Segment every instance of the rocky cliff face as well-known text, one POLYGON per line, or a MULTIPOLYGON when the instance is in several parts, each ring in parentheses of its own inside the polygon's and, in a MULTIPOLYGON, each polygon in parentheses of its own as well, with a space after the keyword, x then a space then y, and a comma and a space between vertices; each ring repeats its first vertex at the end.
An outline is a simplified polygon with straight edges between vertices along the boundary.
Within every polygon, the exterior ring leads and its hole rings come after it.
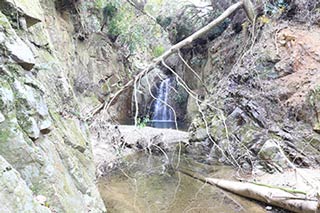
MULTIPOLYGON (((95 185, 95 169, 93 164, 91 144, 84 118, 99 102, 99 97, 104 97, 108 94, 110 85, 121 80, 123 68, 121 59, 106 40, 104 35, 97 33, 100 28, 99 13, 91 10, 95 8, 92 2, 78 0, 75 6, 73 1, 29 0, 1 0, 0 5, 0 158, 0 212, 80 212, 104 212, 105 208, 95 185), (106 81, 106 77, 115 73, 119 73, 106 81), (37 196, 41 201, 37 201, 37 196)), ((113 107, 118 110, 124 104, 113 107)))
POLYGON ((318 101, 318 86, 320 82, 318 77, 319 57, 319 42, 314 39, 319 37, 319 27, 314 23, 303 23, 304 19, 300 16, 302 11, 310 14, 310 20, 316 19, 317 15, 314 9, 307 9, 298 4, 292 3, 288 8, 288 13, 282 13, 280 20, 264 16, 258 19, 255 34, 250 34, 244 23, 242 33, 237 33, 230 28, 224 32, 222 36, 213 41, 209 46, 207 64, 202 68, 202 73, 210 91, 201 107, 201 112, 190 127, 192 141, 207 141, 209 147, 214 147, 203 151, 209 156, 224 162, 231 162, 235 165, 248 169, 263 167, 270 171, 281 170, 293 166, 289 161, 300 166, 316 166, 319 162, 318 101), (288 16, 293 20, 301 22, 288 21, 288 16), (250 40, 252 35, 255 40, 250 40))

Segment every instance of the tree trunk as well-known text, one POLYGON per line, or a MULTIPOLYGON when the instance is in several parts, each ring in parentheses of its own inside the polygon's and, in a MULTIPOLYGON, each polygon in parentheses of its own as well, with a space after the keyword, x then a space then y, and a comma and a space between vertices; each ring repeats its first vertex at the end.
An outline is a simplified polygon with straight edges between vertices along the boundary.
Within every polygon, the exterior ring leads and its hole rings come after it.
POLYGON ((178 171, 193 178, 202 182, 211 184, 228 191, 238 195, 260 201, 265 203, 283 208, 294 212, 303 213, 319 213, 318 201, 316 198, 312 199, 306 197, 306 192, 273 186, 257 183, 242 182, 225 180, 223 179, 210 178, 206 178, 194 172, 180 168, 179 167, 178 171))
POLYGON ((294 212, 303 213, 314 213, 319 210, 317 210, 317 200, 308 200, 306 196, 301 194, 290 193, 279 188, 275 188, 259 185, 252 183, 238 182, 212 178, 205 178, 206 182, 212 184, 229 191, 242 196, 253 199, 258 200, 265 203, 283 208, 294 212))
POLYGON ((256 16, 256 12, 254 8, 254 6, 251 0, 243 0, 244 8, 245 11, 247 16, 252 23, 254 23, 256 16))

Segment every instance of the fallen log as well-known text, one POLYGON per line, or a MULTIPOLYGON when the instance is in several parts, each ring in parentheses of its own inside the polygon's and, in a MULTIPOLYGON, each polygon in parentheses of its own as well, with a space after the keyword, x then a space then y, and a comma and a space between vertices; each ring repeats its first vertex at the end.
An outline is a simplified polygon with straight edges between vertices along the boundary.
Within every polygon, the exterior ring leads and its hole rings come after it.
POLYGON ((239 182, 226 180, 211 178, 206 178, 205 180, 206 182, 226 190, 242 196, 263 202, 272 205, 280 207, 294 212, 301 213, 314 213, 318 211, 317 206, 319 202, 315 199, 309 199, 304 195, 300 193, 290 193, 286 191, 276 187, 268 187, 261 185, 253 184, 255 183, 239 182))
POLYGON ((260 183, 231 181, 227 180, 212 178, 205 178, 198 174, 191 171, 179 168, 178 171, 202 182, 214 185, 220 188, 241 196, 249 198, 263 202, 267 204, 283 208, 284 209, 299 213, 319 213, 319 209, 318 202, 317 198, 310 199, 305 196, 308 193, 297 190, 290 190, 286 188, 282 188, 277 186, 272 186, 260 183))

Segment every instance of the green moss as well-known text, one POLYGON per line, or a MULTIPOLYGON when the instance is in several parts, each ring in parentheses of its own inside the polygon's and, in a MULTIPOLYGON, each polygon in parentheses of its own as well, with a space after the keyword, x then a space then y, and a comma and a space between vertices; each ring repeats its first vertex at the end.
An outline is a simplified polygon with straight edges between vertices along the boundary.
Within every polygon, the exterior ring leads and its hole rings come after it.
POLYGON ((21 113, 17 113, 17 116, 18 122, 22 129, 26 131, 27 133, 28 131, 28 130, 32 129, 32 122, 30 120, 29 116, 25 115, 27 114, 21 113))
POLYGON ((167 28, 171 23, 172 21, 172 17, 166 17, 158 16, 156 19, 158 24, 160 24, 163 28, 167 28))
POLYGON ((0 26, 4 27, 4 29, 7 29, 11 27, 9 22, 5 15, 4 14, 0 12, 0 26))
POLYGON ((10 137, 10 130, 8 126, 9 125, 1 124, 0 127, 0 142, 3 142, 4 143, 8 141, 10 137))
POLYGON ((0 141, 5 142, 9 139, 10 135, 11 134, 7 131, 0 130, 0 141))
POLYGON ((80 152, 84 151, 87 145, 87 141, 85 137, 78 126, 75 120, 69 119, 62 119, 62 117, 56 112, 54 112, 50 111, 50 114, 56 126, 60 127, 56 130, 61 130, 59 134, 66 136, 65 143, 66 143, 75 149, 79 150, 80 152))

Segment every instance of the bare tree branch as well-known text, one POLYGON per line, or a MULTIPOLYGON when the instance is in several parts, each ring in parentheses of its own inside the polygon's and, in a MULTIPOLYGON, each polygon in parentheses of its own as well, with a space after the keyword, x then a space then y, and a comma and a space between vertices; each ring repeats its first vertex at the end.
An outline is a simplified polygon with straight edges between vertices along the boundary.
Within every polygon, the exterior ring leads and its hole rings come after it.
POLYGON ((156 67, 163 60, 164 60, 174 53, 181 49, 183 47, 190 44, 196 39, 200 37, 206 33, 214 27, 221 23, 228 17, 235 12, 235 11, 243 6, 243 2, 241 1, 231 6, 223 13, 216 19, 195 33, 178 43, 174 45, 168 50, 163 54, 157 58, 145 69, 136 76, 135 79, 133 79, 129 80, 125 86, 115 94, 108 104, 108 106, 104 107, 104 109, 108 109, 116 98, 120 94, 134 83, 136 78, 137 79, 139 79, 146 74, 156 67))
POLYGON ((154 17, 150 14, 144 10, 144 5, 141 7, 135 3, 131 0, 126 0, 129 4, 133 6, 136 10, 140 11, 141 13, 145 15, 152 20, 157 23, 157 21, 155 17, 154 17))
MULTIPOLYGON (((160 56, 158 58, 154 59, 152 63, 145 69, 138 74, 132 79, 125 84, 121 89, 116 92, 109 102, 105 102, 105 104, 99 109, 95 111, 98 112, 103 108, 103 110, 108 110, 109 108, 120 94, 131 86, 136 82, 142 77, 153 69, 159 64, 170 56, 178 51, 182 48, 186 46, 191 44, 196 39, 202 36, 211 30, 212 28, 217 26, 236 11, 244 6, 248 17, 250 19, 256 15, 252 16, 255 12, 251 0, 244 0, 236 3, 232 5, 227 9, 218 17, 207 25, 185 39, 178 43, 174 45, 160 56)), ((131 2, 134 4, 131 0, 126 0, 131 2)))

